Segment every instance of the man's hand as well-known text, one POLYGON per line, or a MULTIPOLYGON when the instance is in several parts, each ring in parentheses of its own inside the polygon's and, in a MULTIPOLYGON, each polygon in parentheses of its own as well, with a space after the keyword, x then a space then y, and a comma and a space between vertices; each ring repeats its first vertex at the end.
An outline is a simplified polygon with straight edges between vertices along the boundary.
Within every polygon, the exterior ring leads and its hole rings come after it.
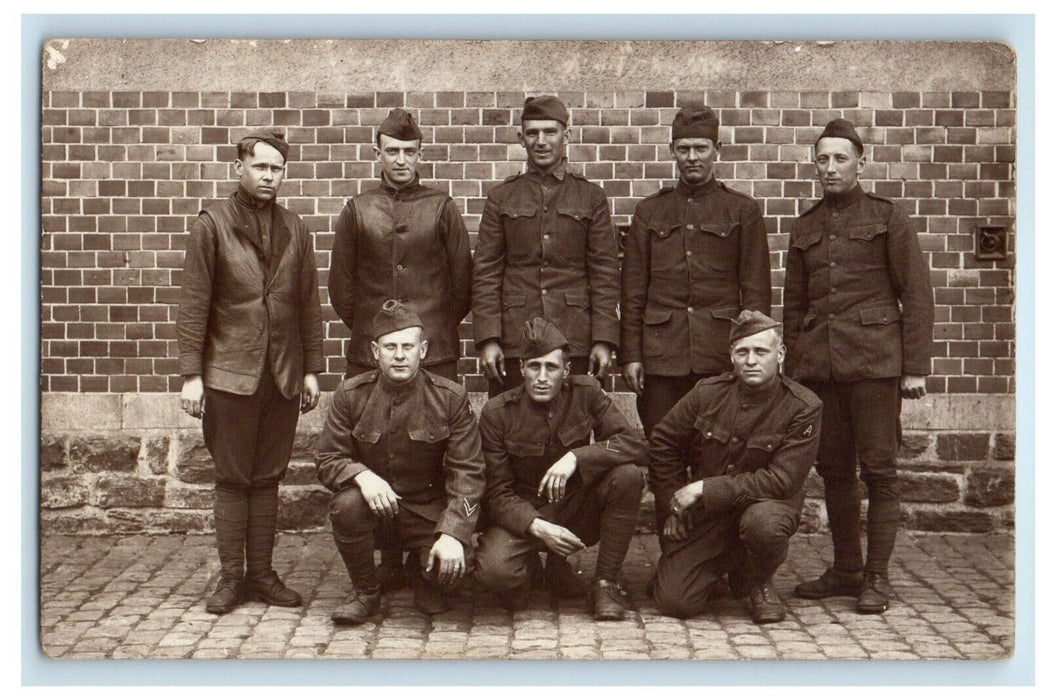
POLYGON ((703 490, 703 482, 700 480, 689 484, 677 490, 674 494, 670 502, 671 511, 675 515, 683 518, 684 515, 689 508, 699 501, 703 490))
POLYGON ((482 370, 487 378, 502 381, 506 374, 504 353, 498 341, 494 340, 490 340, 483 345, 480 358, 482 370))
POLYGON ((589 357, 589 362, 588 373, 600 379, 604 378, 610 368, 611 362, 611 348, 607 343, 598 341, 593 344, 589 357))
POLYGON ((195 418, 201 418, 204 410, 204 387, 201 375, 194 375, 185 377, 180 397, 182 410, 195 418))
POLYGON ((629 389, 638 395, 642 395, 644 390, 645 376, 643 364, 640 362, 628 362, 623 365, 622 370, 622 375, 629 389))
POLYGON ((900 395, 905 399, 916 399, 920 398, 926 394, 926 377, 919 375, 911 375, 905 374, 900 377, 899 383, 900 395))
POLYGON ((462 543, 450 535, 442 533, 429 551, 426 573, 432 572, 436 564, 438 568, 436 579, 439 585, 446 586, 453 584, 463 577, 466 566, 464 549, 462 543))
POLYGON ((316 374, 308 373, 303 376, 303 387, 300 398, 300 409, 302 413, 307 413, 315 408, 319 401, 320 395, 319 382, 316 374))
POLYGON ((565 558, 578 550, 585 548, 585 545, 571 530, 536 517, 529 526, 528 533, 540 540, 549 550, 565 558))
POLYGON ((547 500, 553 503, 558 503, 564 499, 567 481, 575 473, 577 466, 577 459, 573 452, 569 451, 558 460, 546 471, 538 487, 537 495, 542 496, 545 488, 547 500))
POLYGON ((664 524, 663 533, 664 538, 669 541, 675 542, 684 540, 688 534, 688 527, 684 518, 672 513, 666 520, 664 524))
POLYGON ((398 512, 398 501, 400 497, 385 480, 370 470, 364 470, 352 478, 359 488, 366 503, 376 516, 391 518, 398 512))

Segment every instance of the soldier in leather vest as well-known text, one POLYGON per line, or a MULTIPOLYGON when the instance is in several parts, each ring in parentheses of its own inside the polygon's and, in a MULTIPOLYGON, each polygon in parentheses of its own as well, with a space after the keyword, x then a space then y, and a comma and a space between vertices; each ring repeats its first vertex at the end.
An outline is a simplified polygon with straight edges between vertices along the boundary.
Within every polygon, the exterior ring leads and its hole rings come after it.
POLYGON ((318 479, 334 493, 329 510, 334 540, 354 585, 354 593, 331 614, 337 624, 361 624, 380 609, 381 595, 373 557, 378 534, 391 533, 408 549, 415 586, 415 605, 429 615, 448 609, 445 593, 462 578, 484 491, 484 465, 477 426, 464 387, 419 367, 428 350, 421 319, 411 310, 395 300, 387 300, 370 324, 374 337, 371 347, 378 368, 343 381, 333 396, 329 414, 317 447, 318 479))
POLYGON ((276 203, 275 198, 283 180, 289 147, 281 134, 259 131, 238 142, 236 168, 240 186, 229 198, 204 210, 190 228, 177 325, 183 410, 203 420, 204 439, 215 465, 214 519, 222 578, 206 605, 208 613, 226 614, 244 600, 261 600, 272 605, 299 606, 302 596, 285 586, 272 569, 279 482, 284 477, 290 457, 299 413, 314 409, 319 399, 318 373, 323 372, 322 330, 314 249, 310 233, 299 217, 276 203))
POLYGON ((620 361, 626 385, 637 394, 637 411, 648 436, 665 413, 701 379, 732 369, 725 352, 732 321, 743 308, 769 313, 771 297, 769 250, 762 210, 755 200, 722 184, 714 174, 719 147, 719 121, 711 109, 699 105, 682 107, 673 121, 670 147, 677 163, 679 181, 638 203, 624 249, 620 361))
POLYGON ((900 398, 918 399, 925 394, 925 378, 931 371, 933 299, 928 265, 906 210, 889 200, 863 191, 858 180, 866 162, 862 143, 852 123, 838 118, 827 125, 815 144, 815 163, 824 197, 794 222, 787 255, 784 294, 784 336, 788 348, 787 372, 819 395, 826 410, 817 470, 824 480, 826 508, 834 546, 834 565, 817 579, 797 585, 795 594, 806 599, 841 595, 856 596, 858 613, 880 613, 887 609, 892 593, 887 571, 900 517, 900 495, 895 463, 900 439, 900 398), (856 464, 868 491, 867 556, 864 562, 860 538, 860 497, 856 471, 856 464))
POLYGON ((429 352, 422 365, 431 372, 457 382, 457 365, 460 354, 458 328, 470 309, 471 260, 468 235, 460 213, 447 193, 420 185, 417 169, 423 152, 422 133, 410 113, 396 107, 377 129, 374 150, 381 169, 379 185, 349 200, 337 220, 328 285, 331 305, 349 330, 346 377, 351 377, 375 367, 370 348, 372 337, 370 322, 384 301, 394 298, 410 306, 420 317, 426 329, 429 352))
POLYGON ((490 397, 520 384, 522 375, 515 368, 527 345, 523 336, 524 323, 538 316, 558 326, 568 340, 573 372, 604 377, 610 368, 612 351, 619 340, 618 302, 619 296, 618 244, 604 190, 567 169, 568 112, 562 102, 553 96, 528 97, 522 110, 520 140, 527 153, 527 172, 510 178, 490 191, 483 211, 474 258, 473 291, 473 328, 482 369, 489 380, 490 397))

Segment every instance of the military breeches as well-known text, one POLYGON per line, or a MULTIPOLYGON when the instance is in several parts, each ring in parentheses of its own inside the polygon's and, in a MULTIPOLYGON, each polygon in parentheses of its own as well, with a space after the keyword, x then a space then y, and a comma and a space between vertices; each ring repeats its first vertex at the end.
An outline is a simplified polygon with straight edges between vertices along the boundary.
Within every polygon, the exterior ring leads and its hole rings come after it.
POLYGON ((749 506, 737 516, 728 516, 722 526, 702 530, 686 542, 665 547, 657 568, 654 592, 654 599, 658 607, 667 614, 682 618, 694 617, 704 609, 710 597, 712 586, 723 573, 729 573, 735 590, 741 593, 749 587, 770 579, 786 559, 790 538, 798 528, 799 512, 786 501, 762 501, 749 506))
POLYGON ((373 539, 372 550, 376 546, 383 547, 392 542, 400 542, 406 550, 430 549, 435 541, 435 528, 437 523, 408 509, 401 500, 397 514, 391 518, 376 517, 366 503, 359 488, 351 486, 339 492, 332 497, 330 508, 330 517, 333 535, 336 540, 348 540, 368 533, 373 539))
MULTIPOLYGON (((634 464, 616 466, 596 483, 569 492, 562 504, 548 504, 539 510, 543 519, 569 529, 588 546, 601 541, 598 568, 618 572, 636 524, 644 478, 643 474, 634 464), (602 565, 602 554, 612 559, 602 565)), ((542 542, 529 535, 519 536, 498 525, 493 525, 480 534, 474 575, 479 584, 491 591, 508 591, 527 584, 529 580, 529 563, 537 552, 546 551, 542 542)), ((614 578, 614 573, 606 573, 600 578, 614 578)))
POLYGON ((286 399, 277 387, 268 369, 264 369, 255 393, 251 395, 241 395, 205 388, 205 410, 202 422, 204 440, 215 466, 217 486, 241 489, 274 485, 283 478, 291 455, 300 406, 299 395, 286 399))

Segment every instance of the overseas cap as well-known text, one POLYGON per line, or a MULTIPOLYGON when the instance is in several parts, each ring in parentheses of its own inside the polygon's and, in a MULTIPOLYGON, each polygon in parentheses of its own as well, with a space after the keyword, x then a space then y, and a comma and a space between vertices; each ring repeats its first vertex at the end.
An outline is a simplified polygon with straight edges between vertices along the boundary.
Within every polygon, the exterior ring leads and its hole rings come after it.
POLYGON ((524 355, 525 359, 541 357, 557 349, 568 349, 568 341, 558 328, 541 317, 537 317, 533 320, 525 323, 525 331, 524 335, 527 345, 524 355))
POLYGON ((569 114, 563 102, 556 97, 548 95, 529 97, 525 99, 521 117, 522 125, 525 120, 555 120, 567 127, 569 120, 569 114))
POLYGON ((713 110, 703 104, 684 106, 675 116, 672 125, 672 140, 680 138, 708 138, 715 142, 718 142, 719 120, 713 110))
POLYGON ((755 310, 743 310, 733 322, 733 326, 730 332, 729 339, 730 345, 739 339, 748 337, 769 329, 782 327, 781 323, 776 321, 763 313, 755 310))
POLYGON ((386 300, 374 317, 372 323, 372 337, 374 341, 387 334, 412 327, 423 327, 422 321, 416 313, 407 306, 395 299, 386 300))
POLYGON ((411 113, 401 108, 394 108, 378 128, 377 134, 384 134, 392 138, 403 141, 422 140, 422 134, 411 113))
POLYGON ((861 155, 864 148, 863 143, 851 122, 845 119, 834 119, 829 122, 816 141, 817 145, 820 139, 831 137, 847 139, 857 146, 861 155))
POLYGON ((283 158, 287 160, 290 147, 283 133, 275 130, 260 130, 251 133, 241 139, 240 143, 250 140, 254 140, 263 142, 280 152, 283 158))

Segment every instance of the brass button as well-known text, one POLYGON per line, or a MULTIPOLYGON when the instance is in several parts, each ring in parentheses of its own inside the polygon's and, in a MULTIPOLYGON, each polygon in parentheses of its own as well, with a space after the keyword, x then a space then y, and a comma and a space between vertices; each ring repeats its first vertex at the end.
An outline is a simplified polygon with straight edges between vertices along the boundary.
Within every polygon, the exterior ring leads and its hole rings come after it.
POLYGON ((691 250, 687 250, 686 253, 687 256, 691 256, 692 255, 692 251, 691 250))
POLYGON ((835 211, 832 212, 832 217, 837 218, 839 217, 839 212, 835 211))
POLYGON ((735 444, 739 443, 740 439, 736 436, 731 437, 731 441, 734 445, 735 444))
POLYGON ((830 262, 830 267, 833 268, 837 267, 837 263, 833 261, 830 262))
POLYGON ((695 226, 693 224, 689 224, 685 227, 689 230, 694 230, 695 226))
POLYGON ((831 234, 829 237, 830 240, 833 241, 837 239, 837 235, 835 234, 831 234))
POLYGON ((545 240, 549 240, 550 236, 550 234, 543 234, 543 239, 545 240))
POLYGON ((542 289, 541 292, 541 294, 545 296, 546 295, 548 294, 548 290, 546 289, 542 289))
POLYGON ((694 313, 694 307, 691 306, 687 308, 688 313, 694 313))
POLYGON ((706 437, 712 437, 712 433, 713 432, 709 431, 706 433, 706 437))
POLYGON ((399 271, 403 271, 404 269, 404 268, 403 264, 398 264, 396 269, 399 271))

